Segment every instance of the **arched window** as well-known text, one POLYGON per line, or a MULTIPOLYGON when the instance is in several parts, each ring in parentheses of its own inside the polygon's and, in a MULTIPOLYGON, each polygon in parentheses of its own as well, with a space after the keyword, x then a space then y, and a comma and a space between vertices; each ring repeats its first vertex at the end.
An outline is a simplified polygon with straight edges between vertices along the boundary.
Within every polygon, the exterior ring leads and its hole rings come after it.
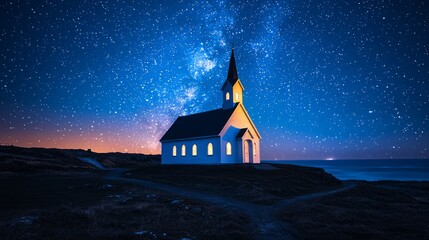
POLYGON ((174 145, 172 149, 172 156, 175 156, 173 157, 177 156, 177 149, 175 145, 174 145))
POLYGON ((231 99, 230 98, 230 94, 231 93, 227 92, 225 98, 227 100, 231 99))
POLYGON ((227 142, 226 145, 226 155, 232 155, 232 147, 230 142, 227 142))
POLYGON ((253 156, 256 156, 256 143, 254 143, 253 148, 253 156))
POLYGON ((207 150, 207 155, 212 156, 213 154, 213 147, 212 143, 208 143, 207 150))
POLYGON ((197 145, 195 144, 193 144, 192 149, 192 156, 197 156, 197 145))
POLYGON ((181 151, 181 155, 184 156, 186 156, 186 146, 184 145, 182 145, 181 151))
POLYGON ((236 100, 239 100, 239 94, 237 92, 235 95, 236 100))

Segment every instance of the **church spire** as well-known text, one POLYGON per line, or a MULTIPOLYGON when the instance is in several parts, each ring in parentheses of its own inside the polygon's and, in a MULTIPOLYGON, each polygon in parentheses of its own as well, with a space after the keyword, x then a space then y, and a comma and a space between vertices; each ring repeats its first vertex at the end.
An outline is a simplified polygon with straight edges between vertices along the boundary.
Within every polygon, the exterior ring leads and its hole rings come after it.
POLYGON ((238 74, 235 59, 234 52, 234 48, 232 48, 232 50, 231 54, 229 67, 228 71, 227 80, 231 85, 232 87, 235 84, 238 79, 238 74))
POLYGON ((243 92, 244 88, 239 80, 234 53, 234 49, 232 48, 227 78, 224 83, 221 89, 223 93, 223 109, 233 108, 236 104, 237 103, 239 103, 243 104, 243 92))

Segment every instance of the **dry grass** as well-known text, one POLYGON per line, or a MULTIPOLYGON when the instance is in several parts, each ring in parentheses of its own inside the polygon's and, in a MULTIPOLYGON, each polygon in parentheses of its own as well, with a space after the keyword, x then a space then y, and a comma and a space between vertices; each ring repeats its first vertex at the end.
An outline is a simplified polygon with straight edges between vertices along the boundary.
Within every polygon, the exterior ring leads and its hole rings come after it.
POLYGON ((409 183, 400 183, 409 187, 407 192, 402 189, 398 189, 394 184, 386 187, 386 184, 374 183, 362 183, 356 188, 334 195, 315 200, 307 201, 299 203, 294 206, 284 210, 280 215, 282 219, 292 223, 295 229, 295 234, 298 239, 372 239, 380 240, 386 239, 429 239, 429 203, 427 200, 429 196, 429 182, 419 183, 407 182, 409 183), (418 191, 412 191, 415 184, 418 191))
POLYGON ((0 146, 0 171, 19 172, 52 171, 64 171, 87 170, 95 169, 91 166, 84 163, 71 154, 57 149, 51 149, 23 148, 8 146, 0 146))
POLYGON ((123 153, 96 153, 89 151, 79 149, 75 150, 69 149, 57 149, 35 148, 26 148, 10 146, 0 146, 0 171, 17 172, 23 173, 24 172, 56 172, 61 171, 65 172, 76 171, 91 171, 96 169, 92 165, 82 162, 78 157, 87 157, 96 159, 108 168, 130 168, 143 167, 149 165, 160 165, 160 155, 129 154, 123 153))
MULTIPOLYGON (((239 213, 183 199, 173 204, 171 203, 178 198, 158 192, 147 190, 139 186, 115 183, 109 183, 96 178, 79 179, 75 181, 62 179, 65 176, 45 176, 40 179, 35 178, 35 184, 28 186, 26 190, 24 184, 18 187, 20 197, 14 200, 31 199, 34 192, 41 192, 50 204, 46 206, 39 195, 35 200, 24 205, 9 203, 10 208, 0 213, 0 238, 5 240, 12 239, 178 239, 187 237, 193 239, 250 239, 252 233, 248 219, 239 213), (43 187, 43 183, 52 186, 50 193, 43 187), (74 197, 61 191, 68 188, 70 193, 75 193, 74 197), (140 231, 140 235, 134 234, 140 231)), ((7 197, 15 194, 9 189, 5 189, 4 184, 0 191, 7 194, 2 197, 7 197)))
POLYGON ((169 184, 227 196, 247 201, 258 203, 269 204, 281 199, 298 195, 322 191, 339 187, 343 184, 331 175, 326 173, 323 169, 297 166, 291 165, 276 165, 278 170, 259 170, 250 165, 204 166, 194 166, 188 165, 172 166, 150 166, 132 171, 132 177, 139 178, 148 179, 169 184))

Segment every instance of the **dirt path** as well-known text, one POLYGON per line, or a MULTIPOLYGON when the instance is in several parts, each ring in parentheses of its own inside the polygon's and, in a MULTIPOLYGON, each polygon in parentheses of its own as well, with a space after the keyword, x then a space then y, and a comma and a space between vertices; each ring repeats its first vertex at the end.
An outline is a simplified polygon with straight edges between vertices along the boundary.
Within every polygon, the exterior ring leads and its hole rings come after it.
POLYGON ((124 177, 122 176, 128 169, 111 169, 105 176, 106 179, 118 181, 134 183, 149 188, 158 190, 182 197, 208 203, 226 208, 238 210, 248 215, 254 226, 258 231, 259 235, 254 238, 263 240, 266 239, 272 240, 279 239, 285 240, 294 239, 294 237, 291 233, 291 228, 289 224, 278 220, 276 216, 279 210, 295 203, 302 201, 318 198, 350 189, 356 186, 356 184, 352 183, 347 184, 339 189, 311 194, 303 195, 288 199, 283 200, 273 205, 265 206, 229 198, 224 196, 205 193, 194 190, 178 187, 146 180, 133 178, 124 177))

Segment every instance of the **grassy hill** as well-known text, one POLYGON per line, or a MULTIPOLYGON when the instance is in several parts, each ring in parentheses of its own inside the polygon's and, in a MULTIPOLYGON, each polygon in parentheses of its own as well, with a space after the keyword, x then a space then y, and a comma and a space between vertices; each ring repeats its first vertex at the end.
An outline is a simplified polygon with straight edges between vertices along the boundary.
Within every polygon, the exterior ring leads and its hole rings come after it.
POLYGON ((206 166, 192 165, 160 165, 141 168, 131 171, 131 177, 142 178, 177 186, 223 195, 251 202, 269 204, 283 198, 338 188, 343 183, 320 168, 306 167, 291 165, 274 165, 268 169, 252 165, 210 165, 206 166))
POLYGON ((95 170, 94 166, 84 162, 79 159, 81 157, 87 157, 95 159, 100 162, 105 166, 109 168, 134 168, 146 165, 160 164, 160 155, 129 154, 125 153, 97 153, 85 150, 77 149, 57 149, 35 148, 26 148, 11 146, 0 146, 0 171, 17 172, 63 171, 95 170))

